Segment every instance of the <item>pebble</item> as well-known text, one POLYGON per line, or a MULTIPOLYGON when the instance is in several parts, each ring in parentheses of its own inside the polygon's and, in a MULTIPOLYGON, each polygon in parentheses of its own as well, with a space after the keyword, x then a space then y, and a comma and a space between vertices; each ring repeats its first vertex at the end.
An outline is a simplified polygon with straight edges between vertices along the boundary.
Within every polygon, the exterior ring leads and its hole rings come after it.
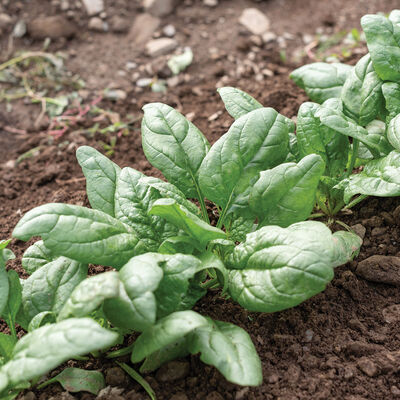
POLYGON ((84 6, 88 15, 93 16, 99 14, 104 11, 104 1, 102 0, 82 0, 84 6))
POLYGON ((307 329, 305 332, 305 341, 307 342, 311 342, 314 336, 314 332, 310 329, 307 329))
POLYGON ((150 86, 153 80, 150 78, 141 78, 136 81, 136 86, 141 87, 146 87, 150 86))
POLYGON ((108 30, 108 26, 107 22, 103 21, 101 18, 97 17, 91 17, 88 24, 88 28, 93 31, 103 32, 107 32, 108 30))
POLYGON ((268 31, 270 27, 270 22, 268 17, 262 12, 255 8, 247 8, 243 10, 243 11, 238 21, 244 26, 252 33, 256 35, 261 35, 268 31))
POLYGON ((171 24, 167 24, 163 29, 163 34, 168 37, 172 37, 175 36, 176 32, 176 28, 171 24))
POLYGON ((19 20, 15 25, 12 34, 12 36, 16 38, 20 38, 24 36, 26 34, 27 30, 26 24, 25 21, 21 20, 19 20))
POLYGON ((375 237, 384 235, 387 231, 388 228, 386 227, 374 227, 371 232, 371 236, 375 237))
POLYGON ((203 0, 203 4, 206 6, 210 7, 214 7, 218 6, 218 0, 203 0))
POLYGON ((235 395, 235 400, 243 400, 247 398, 247 395, 249 391, 249 387, 245 387, 237 391, 235 395))
POLYGON ((60 6, 61 11, 68 11, 70 7, 69 1, 67 0, 62 0, 60 6))
POLYGON ((12 25, 12 19, 9 15, 4 13, 0 13, 0 34, 3 29, 7 29, 8 27, 12 25))
POLYGON ((124 400, 124 399, 121 395, 124 391, 126 389, 115 387, 107 386, 99 392, 96 398, 96 400, 107 400, 111 399, 116 400, 124 400))
POLYGON ((391 386, 391 392, 394 396, 399 397, 400 397, 400 389, 396 386, 392 385, 394 386, 391 386))
POLYGON ((42 17, 35 19, 27 24, 27 31, 32 38, 37 39, 46 39, 44 38, 56 39, 64 37, 67 38, 74 36, 76 32, 76 28, 74 24, 63 16, 59 15, 54 16, 50 16, 42 17))
POLYGON ((124 371, 119 367, 113 367, 106 370, 105 379, 106 384, 112 386, 120 386, 124 384, 126 380, 126 376, 124 371))
POLYGON ((398 257, 392 256, 374 255, 358 263, 357 267, 355 271, 356 275, 361 277, 368 281, 388 284, 396 286, 400 286, 400 258, 398 257))
POLYGON ((179 1, 173 0, 143 0, 143 6, 146 11, 153 15, 157 17, 163 17, 169 15, 174 9, 178 2, 179 1))
POLYGON ((178 46, 178 42, 175 40, 171 38, 159 38, 161 39, 156 39, 149 41, 146 45, 146 51, 148 55, 152 57, 156 57, 162 55, 167 54, 171 52, 178 46))
POLYGON ((161 366, 158 370, 156 376, 157 380, 163 382, 167 382, 185 378, 188 375, 190 366, 188 362, 184 361, 171 361, 161 366))
POLYGON ((269 31, 262 34, 262 39, 264 43, 268 43, 276 40, 277 39, 277 35, 273 32, 269 31))
POLYGON ((360 358, 362 359, 358 360, 357 364, 360 370, 365 374, 370 377, 373 377, 379 374, 379 370, 376 364, 371 360, 367 358, 360 358))
POLYGON ((161 21, 160 19, 149 14, 145 13, 146 14, 140 14, 136 17, 134 22, 131 28, 129 36, 132 37, 135 44, 142 44, 151 38, 153 34, 159 26, 161 21))
POLYGON ((361 224, 354 224, 356 225, 352 225, 351 228, 354 232, 355 233, 362 239, 364 239, 366 232, 366 228, 361 224))
POLYGON ((103 92, 105 97, 106 98, 113 101, 124 100, 127 98, 127 93, 124 91, 120 89, 109 89, 103 92))
POLYGON ((115 15, 114 16, 110 18, 109 22, 111 30, 115 33, 124 33, 128 31, 130 27, 129 21, 121 16, 115 15))
POLYGON ((400 304, 394 304, 392 305, 387 307, 382 310, 383 317, 386 323, 393 323, 400 322, 400 304))
POLYGON ((26 393, 21 399, 22 400, 36 400, 37 398, 37 397, 34 392, 30 391, 26 393))

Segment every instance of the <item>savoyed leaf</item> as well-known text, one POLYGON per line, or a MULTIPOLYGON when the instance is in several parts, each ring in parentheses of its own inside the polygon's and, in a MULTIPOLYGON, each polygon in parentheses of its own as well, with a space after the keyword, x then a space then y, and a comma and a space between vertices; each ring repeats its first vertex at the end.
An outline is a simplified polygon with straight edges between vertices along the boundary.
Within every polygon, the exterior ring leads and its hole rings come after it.
POLYGON ((250 311, 273 312, 296 306, 303 301, 324 290, 327 284, 333 277, 333 269, 337 264, 334 258, 338 253, 337 245, 343 245, 334 241, 331 231, 322 223, 314 221, 298 222, 286 228, 274 226, 268 226, 247 235, 246 241, 235 248, 230 256, 225 259, 226 266, 231 269, 230 274, 229 291, 233 299, 250 311))
POLYGON ((342 181, 337 185, 337 188, 344 189, 344 200, 347 204, 355 194, 370 195, 384 197, 400 196, 400 153, 396 151, 393 151, 385 157, 368 162, 362 171, 358 174, 353 175, 349 178, 342 181))
POLYGON ((393 119, 396 115, 400 114, 400 84, 393 82, 385 82, 382 86, 382 90, 385 101, 386 108, 389 114, 387 117, 386 122, 389 123, 391 119, 393 119))
POLYGON ((308 218, 315 204, 315 197, 317 188, 321 177, 325 169, 325 165, 323 160, 319 155, 313 154, 305 157, 298 163, 288 163, 282 164, 272 169, 261 172, 260 177, 251 190, 249 202, 250 207, 258 219, 259 227, 267 225, 278 225, 282 227, 286 227, 296 222, 302 221, 308 218))
POLYGON ((28 329, 29 333, 47 324, 52 324, 56 322, 56 314, 50 311, 43 311, 33 317, 29 324, 28 329))
POLYGON ((47 325, 27 334, 19 340, 14 349, 12 359, 0 368, 0 392, 10 386, 14 386, 21 382, 33 379, 42 375, 51 370, 65 361, 73 357, 81 356, 90 352, 103 349, 113 345, 118 340, 118 334, 103 328, 93 320, 88 318, 73 319, 73 318, 51 325, 47 325))
POLYGON ((179 204, 173 199, 160 199, 154 202, 149 212, 150 215, 155 215, 163 218, 184 231, 198 242, 200 248, 205 248, 208 242, 214 239, 223 238, 226 236, 223 231, 208 224, 179 204))
POLYGON ((198 243, 194 238, 187 236, 175 236, 167 239, 162 243, 158 249, 158 252, 162 254, 174 254, 178 253, 187 254, 192 254, 193 250, 198 247, 198 243))
POLYGON ((87 265, 78 262, 64 257, 60 257, 35 271, 24 283, 22 294, 22 302, 25 314, 30 320, 40 313, 45 311, 49 311, 53 312, 57 315, 72 292, 77 285, 86 278, 88 269, 87 265))
POLYGON ((227 235, 229 239, 235 242, 240 242, 244 241, 247 234, 256 228, 254 216, 247 218, 242 217, 235 214, 230 214, 230 223, 225 225, 228 225, 227 235))
POLYGON ((200 168, 199 175, 199 180, 201 188, 206 197, 227 211, 233 212, 238 208, 247 208, 249 189, 257 178, 260 171, 276 166, 285 160, 289 151, 288 145, 289 139, 289 131, 294 131, 294 124, 285 117, 279 114, 273 108, 260 108, 244 115, 235 121, 226 134, 221 137, 213 146, 205 158, 200 168))
POLYGON ((143 150, 149 162, 161 171, 167 179, 167 180, 175 185, 184 193, 187 198, 199 198, 201 194, 198 189, 198 171, 201 164, 210 147, 208 142, 204 136, 195 125, 190 122, 181 114, 168 105, 157 103, 151 103, 143 107, 144 113, 144 117, 142 121, 142 140, 143 150))
POLYGON ((348 76, 341 92, 341 98, 343 102, 343 110, 344 114, 353 119, 360 125, 364 126, 373 120, 379 113, 384 104, 384 100, 381 87, 383 83, 375 71, 369 53, 359 60, 348 76))
POLYGON ((400 26, 382 15, 364 15, 361 19, 361 25, 365 33, 368 49, 371 56, 374 68, 377 73, 382 80, 396 81, 400 81, 400 26))
POLYGON ((62 255, 84 263, 102 264, 107 266, 120 267, 134 255, 147 251, 146 244, 142 242, 129 226, 118 220, 100 211, 73 205, 55 203, 51 203, 32 209, 19 222, 13 232, 13 236, 25 241, 34 236, 41 236, 46 247, 56 255, 62 255))
POLYGON ((332 236, 333 240, 335 243, 335 251, 333 255, 332 260, 334 266, 339 266, 345 264, 345 263, 354 259, 354 257, 358 255, 360 248, 362 244, 362 239, 357 235, 355 233, 343 231, 336 231, 332 236))
POLYGON ((395 149, 395 150, 400 151, 400 114, 399 114, 391 120, 387 129, 387 138, 389 142, 395 149))
POLYGON ((260 103, 251 96, 245 92, 239 89, 232 87, 222 87, 217 90, 223 101, 226 109, 231 116, 236 119, 254 110, 263 107, 260 103))
POLYGON ((328 63, 317 62, 303 66, 293 71, 290 76, 297 85, 306 91, 311 100, 318 103, 322 103, 326 100, 330 98, 340 97, 342 87, 348 75, 352 68, 352 66, 339 63, 328 64, 328 63))
POLYGON ((27 249, 24 253, 22 260, 22 265, 25 270, 30 274, 34 273, 38 269, 50 262, 54 260, 54 257, 51 252, 44 244, 42 240, 36 242, 27 249))
POLYGON ((86 146, 80 146, 76 153, 77 159, 86 178, 87 194, 92 208, 102 211, 109 215, 114 216, 114 196, 116 188, 116 182, 120 173, 120 169, 117 165, 93 148, 86 146))

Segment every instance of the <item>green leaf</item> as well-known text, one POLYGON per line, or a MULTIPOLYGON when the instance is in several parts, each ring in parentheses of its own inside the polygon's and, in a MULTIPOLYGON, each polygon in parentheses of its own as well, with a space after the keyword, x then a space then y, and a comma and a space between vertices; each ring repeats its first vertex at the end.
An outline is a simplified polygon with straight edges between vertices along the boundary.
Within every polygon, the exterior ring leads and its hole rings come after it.
POLYGON ((249 203, 250 207, 258 219, 260 227, 267 225, 278 225, 282 227, 287 227, 293 223, 302 221, 308 218, 312 211, 315 204, 315 197, 317 188, 321 177, 325 169, 325 165, 323 160, 319 155, 311 154, 302 159, 298 164, 294 163, 286 163, 269 170, 261 172, 259 180, 255 183, 251 191, 249 203))
POLYGON ((400 151, 400 114, 399 114, 391 120, 388 126, 387 131, 387 138, 390 144, 398 151, 400 151))
POLYGON ((162 254, 175 254, 177 253, 190 254, 199 246, 196 240, 188 236, 174 236, 176 237, 171 237, 167 239, 162 243, 158 249, 158 252, 162 254))
POLYGON ((88 146, 80 146, 76 153, 77 159, 86 178, 87 186, 87 195, 92 208, 102 211, 109 215, 114 216, 114 196, 116 188, 116 183, 121 169, 114 163, 95 149, 88 146))
POLYGON ((18 274, 15 270, 9 270, 7 274, 9 283, 9 293, 8 297, 7 304, 3 312, 3 317, 6 321, 11 330, 13 330, 12 328, 15 324, 17 315, 21 305, 22 299, 22 288, 18 274))
POLYGON ((389 19, 382 15, 364 15, 361 19, 361 25, 365 33, 368 49, 371 56, 374 68, 378 75, 383 80, 395 81, 400 81, 400 27, 397 23, 393 24, 389 19))
POLYGON ((222 87, 217 90, 223 101, 226 109, 231 116, 235 119, 237 119, 255 109, 262 108, 261 104, 251 96, 245 92, 239 89, 232 87, 222 87))
POLYGON ((347 204, 355 194, 359 194, 366 195, 370 195, 382 197, 389 197, 400 196, 400 153, 396 151, 393 151, 385 157, 370 161, 359 174, 352 175, 350 178, 341 181, 336 187, 344 190, 344 200, 347 204))
POLYGON ((385 82, 382 86, 383 95, 385 99, 386 109, 388 110, 389 114, 386 121, 388 123, 393 118, 400 113, 400 84, 393 82, 385 82))
POLYGON ((5 268, 6 263, 11 256, 10 250, 6 249, 0 249, 0 314, 1 316, 7 304, 9 293, 9 284, 7 272, 5 268))
POLYGON ((128 225, 100 211, 73 205, 55 203, 51 203, 32 209, 18 223, 13 233, 14 237, 25 241, 34 236, 41 236, 46 247, 55 254, 71 258, 82 263, 92 263, 119 268, 134 255, 146 252, 146 244, 141 241, 128 225))
POLYGON ((177 55, 173 56, 168 60, 167 64, 173 74, 176 75, 183 71, 192 63, 193 59, 193 53, 191 49, 187 48, 184 53, 177 55))
MULTIPOLYGON (((335 177, 342 174, 347 164, 350 145, 347 137, 326 126, 321 125, 321 121, 317 118, 316 113, 322 107, 315 103, 307 102, 300 106, 297 118, 297 137, 299 152, 301 158, 311 154, 316 154, 321 156, 326 166, 326 176, 335 177)), ((327 103, 331 106, 332 100, 327 103)))
POLYGON ((195 215, 190 212, 184 207, 180 205, 173 199, 160 199, 154 202, 149 212, 150 215, 156 215, 165 219, 184 231, 198 242, 201 248, 205 248, 208 242, 214 239, 225 238, 226 235, 223 231, 208 224, 195 215))
POLYGON ((77 319, 70 319, 51 325, 47 325, 27 334, 19 340, 14 349, 12 359, 0 368, 0 392, 9 387, 17 385, 19 383, 39 377, 71 358, 84 355, 88 353, 106 348, 113 345, 118 340, 118 334, 105 329, 91 319, 87 318, 81 318, 77 319))
POLYGON ((271 108, 261 108, 244 115, 235 121, 226 134, 221 137, 213 146, 200 167, 199 178, 201 188, 206 197, 220 206, 226 214, 242 208, 247 209, 248 197, 251 186, 258 177, 259 172, 277 165, 284 161, 288 153, 289 131, 293 131, 294 123, 271 108))
POLYGON ((46 264, 54 260, 54 257, 51 252, 44 244, 42 240, 36 242, 27 249, 24 253, 22 260, 22 267, 30 274, 34 273, 38 269, 42 267, 46 264))
POLYGON ((218 321, 214 321, 207 317, 208 325, 206 326, 197 328, 188 338, 188 349, 193 354, 200 353, 200 359, 207 364, 215 366, 227 380, 236 384, 247 386, 259 386, 262 382, 262 368, 261 363, 254 346, 249 336, 244 330, 239 327, 229 323, 218 321))
POLYGON ((38 386, 40 390, 44 387, 56 382, 60 383, 65 390, 72 393, 84 391, 97 395, 105 386, 105 381, 102 373, 98 371, 90 371, 78 368, 66 368, 60 373, 54 377, 38 386))
POLYGON ((28 331, 31 332, 47 324, 52 324, 56 322, 56 316, 53 312, 49 311, 43 311, 33 317, 30 322, 28 327, 28 331))
POLYGON ((246 218, 239 216, 235 214, 231 214, 230 225, 228 232, 227 230, 227 235, 229 239, 235 242, 241 242, 245 240, 246 235, 256 228, 255 222, 255 218, 253 217, 246 218))
POLYGON ((25 314, 30 320, 40 313, 45 311, 49 311, 53 312, 57 315, 77 285, 86 278, 88 269, 87 265, 78 262, 64 257, 60 257, 35 271, 24 283, 22 294, 22 302, 25 314))
POLYGON ((225 259, 226 266, 231 269, 230 274, 229 291, 232 298, 249 311, 273 312, 293 307, 322 291, 333 277, 333 269, 336 265, 332 258, 338 253, 337 244, 333 239, 332 234, 324 224, 314 221, 298 222, 286 228, 274 226, 268 226, 247 235, 246 241, 235 248, 230 256, 225 259))
POLYGON ((343 110, 344 114, 353 119, 360 125, 364 126, 373 120, 380 112, 384 104, 384 100, 381 88, 383 83, 375 71, 369 53, 359 60, 348 76, 342 90, 341 97, 343 104, 343 110))
POLYGON ((6 362, 7 361, 11 358, 14 347, 17 342, 17 339, 10 335, 5 334, 0 332, 0 356, 4 358, 6 362))
POLYGON ((198 185, 198 171, 201 164, 210 147, 209 143, 197 127, 190 122, 181 114, 168 105, 157 103, 151 103, 143 107, 144 113, 144 117, 142 121, 142 140, 143 150, 149 162, 163 173, 167 180, 175 185, 184 193, 187 198, 202 198, 198 185))
POLYGON ((352 66, 346 64, 336 63, 329 64, 327 63, 318 62, 302 66, 295 70, 290 74, 290 78, 300 87, 305 90, 310 99, 315 102, 321 103, 330 98, 340 97, 343 84, 344 84, 346 79, 352 68, 352 66))
POLYGON ((360 248, 362 244, 362 239, 357 235, 355 233, 343 231, 336 231, 332 236, 335 243, 335 252, 332 258, 332 262, 334 263, 334 266, 339 266, 344 264, 354 259, 358 255, 360 248))

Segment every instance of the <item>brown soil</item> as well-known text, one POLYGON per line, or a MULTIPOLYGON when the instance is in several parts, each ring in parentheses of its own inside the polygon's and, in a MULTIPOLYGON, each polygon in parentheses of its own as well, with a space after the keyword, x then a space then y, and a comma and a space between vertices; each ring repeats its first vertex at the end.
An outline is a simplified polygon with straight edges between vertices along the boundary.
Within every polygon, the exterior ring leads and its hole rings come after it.
MULTIPOLYGON (((357 260, 336 270, 335 278, 325 291, 294 309, 272 314, 251 313, 211 292, 196 305, 196 310, 217 319, 236 323, 250 333, 263 363, 264 382, 259 388, 242 388, 229 383, 214 369, 201 363, 197 356, 184 360, 185 376, 173 381, 164 381, 161 371, 146 377, 160 399, 184 400, 188 398, 213 400, 226 399, 340 399, 351 400, 400 398, 400 295, 398 287, 368 282, 355 274, 358 263, 371 255, 387 255, 400 256, 399 212, 393 212, 400 203, 400 199, 369 199, 357 207, 353 214, 342 217, 350 225, 360 223, 367 228, 364 243, 357 260)), ((272 30, 279 34, 287 32, 295 36, 287 42, 287 54, 302 46, 301 34, 313 34, 320 26, 328 33, 359 27, 359 19, 364 13, 391 10, 399 2, 387 0, 350 2, 343 0, 322 1, 274 0, 259 2, 244 0, 220 1, 220 5, 211 11, 198 1, 187 1, 161 23, 176 25, 179 42, 192 47, 196 60, 184 75, 186 80, 163 95, 133 86, 130 77, 116 74, 130 60, 141 66, 152 62, 133 46, 128 34, 87 32, 87 17, 77 8, 73 19, 80 28, 77 37, 69 41, 57 40, 50 45, 51 52, 60 49, 69 53, 68 67, 87 81, 88 85, 84 100, 87 104, 105 87, 119 87, 127 91, 127 100, 115 103, 104 100, 99 104, 124 118, 128 113, 139 119, 143 103, 161 101, 176 107, 185 114, 192 113, 193 121, 213 143, 225 132, 232 122, 215 90, 222 77, 227 76, 223 83, 245 89, 266 106, 270 106, 289 117, 295 116, 299 105, 308 98, 287 78, 294 65, 290 57, 287 63, 281 63, 278 46, 274 42, 257 48, 236 21, 244 7, 258 7, 271 18, 272 30), (255 63, 272 71, 273 75, 256 82, 254 70, 238 78, 231 74, 238 60, 246 58, 252 50, 255 54, 255 63), (218 57, 211 58, 208 49, 213 46, 218 48, 218 57), (208 38, 199 38, 200 31, 208 32, 208 38), (218 112, 216 118, 209 121, 209 117, 218 112)), ((0 238, 8 238, 20 217, 31 208, 47 202, 64 202, 86 206, 85 182, 74 155, 77 145, 88 144, 102 150, 100 142, 105 136, 97 132, 93 137, 82 133, 83 129, 94 125, 93 116, 89 115, 59 139, 50 138, 45 130, 32 128, 40 108, 21 102, 14 103, 11 113, 0 103, 0 203, 0 238), (20 155, 37 146, 41 146, 39 154, 15 165, 13 161, 20 155), (20 133, 9 133, 9 126, 19 129, 20 133)), ((118 138, 113 158, 121 167, 129 165, 147 174, 161 176, 147 162, 141 149, 139 120, 130 127, 129 135, 118 138)), ((103 370, 110 385, 123 388, 119 395, 126 399, 146 398, 140 386, 123 376, 115 380, 115 365, 108 360, 94 360, 85 364, 73 362, 67 364, 103 370)), ((60 10, 47 0, 33 0, 27 3, 3 1, 3 9, 15 19, 60 14, 60 10)), ((135 1, 106 1, 109 17, 118 14, 130 22, 141 10, 135 1)), ((20 265, 21 256, 30 243, 13 240, 10 247, 18 257, 8 265, 26 277, 20 265)), ((61 388, 54 385, 36 394, 39 399, 60 398, 61 388)), ((39 49, 42 43, 22 39, 14 41, 14 49, 39 49)), ((88 394, 74 394, 73 398, 89 400, 96 397, 88 394)), ((6 49, 7 37, 3 35, 2 46, 6 49)), ((116 393, 107 398, 119 399, 116 393)), ((102 272, 101 267, 92 272, 102 272)))

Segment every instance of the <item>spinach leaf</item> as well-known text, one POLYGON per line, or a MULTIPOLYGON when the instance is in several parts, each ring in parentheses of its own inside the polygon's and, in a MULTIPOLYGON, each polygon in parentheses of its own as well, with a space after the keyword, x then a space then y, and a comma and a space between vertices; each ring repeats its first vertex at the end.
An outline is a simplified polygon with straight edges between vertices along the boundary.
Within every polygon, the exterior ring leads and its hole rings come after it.
POLYGON ((382 90, 385 101, 386 107, 388 114, 386 121, 388 124, 396 115, 400 114, 400 84, 393 82, 384 82, 382 86, 382 90))
POLYGON ((398 151, 400 151, 400 114, 399 114, 391 120, 388 126, 387 131, 387 138, 391 145, 398 151))
POLYGON ((30 274, 34 273, 37 270, 42 267, 46 264, 54 260, 54 257, 51 252, 44 244, 42 240, 36 242, 27 249, 24 253, 22 260, 22 265, 25 270, 30 274))
POLYGON ((247 93, 239 89, 232 87, 222 87, 217 90, 223 101, 226 109, 231 116, 235 119, 237 119, 255 109, 262 108, 261 104, 247 93))

